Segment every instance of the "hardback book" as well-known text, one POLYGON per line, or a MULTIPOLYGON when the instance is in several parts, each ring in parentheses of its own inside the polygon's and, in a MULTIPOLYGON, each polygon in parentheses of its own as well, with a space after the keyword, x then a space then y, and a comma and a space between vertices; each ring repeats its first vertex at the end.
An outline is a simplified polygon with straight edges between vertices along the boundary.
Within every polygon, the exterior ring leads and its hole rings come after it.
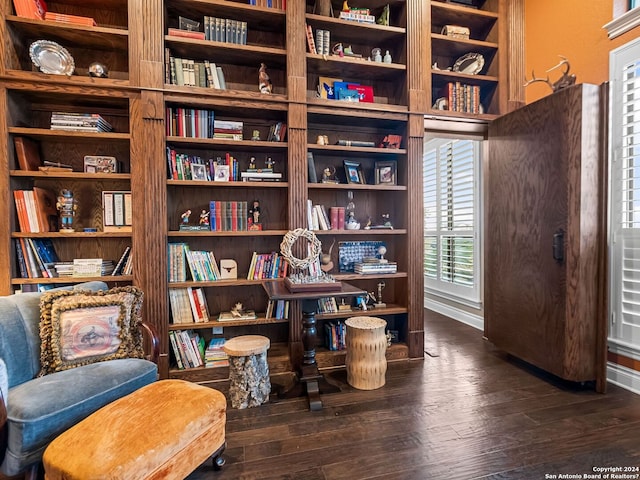
POLYGON ((46 189, 38 187, 33 187, 34 204, 36 212, 38 228, 38 232, 50 232, 57 231, 58 215, 56 204, 56 197, 54 193, 46 189))
POLYGON ((375 142, 367 141, 347 140, 343 139, 339 139, 336 143, 336 145, 342 146, 355 147, 375 147, 375 142))
POLYGON ((16 15, 21 17, 39 20, 43 20, 44 16, 47 11, 47 6, 45 0, 13 0, 14 6, 16 11, 16 15))
POLYGON ((41 159, 39 151, 39 144, 31 139, 24 137, 14 137, 14 143, 18 164, 21 170, 33 171, 37 171, 41 165, 41 159))
POLYGON ((80 16, 47 11, 44 15, 44 20, 66 23, 70 23, 83 25, 90 26, 95 26, 97 25, 94 19, 90 17, 80 16))
POLYGON ((318 181, 313 154, 312 152, 308 152, 307 154, 308 172, 308 183, 318 183, 318 181))
POLYGON ((184 30, 173 28, 168 28, 168 36, 174 36, 188 38, 196 39, 205 40, 205 32, 193 31, 184 30))
POLYGON ((311 25, 306 24, 307 43, 309 51, 309 53, 316 54, 318 53, 316 49, 316 47, 312 29, 311 25))

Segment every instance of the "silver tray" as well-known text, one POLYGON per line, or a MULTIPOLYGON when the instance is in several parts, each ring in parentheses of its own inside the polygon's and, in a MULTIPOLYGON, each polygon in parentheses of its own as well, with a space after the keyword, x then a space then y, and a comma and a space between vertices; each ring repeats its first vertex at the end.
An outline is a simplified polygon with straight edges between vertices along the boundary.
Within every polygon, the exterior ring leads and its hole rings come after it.
POLYGON ((72 75, 75 69, 74 59, 66 49, 60 45, 52 41, 46 40, 37 40, 30 45, 29 51, 32 62, 44 73, 49 74, 72 75))

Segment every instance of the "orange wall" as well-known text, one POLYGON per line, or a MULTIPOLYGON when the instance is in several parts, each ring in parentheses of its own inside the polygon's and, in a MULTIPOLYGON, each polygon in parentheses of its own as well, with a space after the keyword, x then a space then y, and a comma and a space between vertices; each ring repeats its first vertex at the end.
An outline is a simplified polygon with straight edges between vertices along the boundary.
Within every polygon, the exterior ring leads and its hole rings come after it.
MULTIPOLYGON (((597 0, 593 1, 575 0, 525 0, 525 64, 526 80, 531 79, 532 69, 538 78, 549 76, 551 82, 555 81, 562 75, 562 69, 557 69, 547 74, 546 70, 558 64, 560 60, 559 54, 568 58, 571 67, 570 72, 576 75, 576 82, 599 84, 607 80, 609 75, 609 51, 640 36, 640 27, 609 41, 604 25, 612 20, 614 0, 597 0)), ((550 93, 550 88, 544 83, 536 83, 526 87, 526 102, 530 103, 550 93)))

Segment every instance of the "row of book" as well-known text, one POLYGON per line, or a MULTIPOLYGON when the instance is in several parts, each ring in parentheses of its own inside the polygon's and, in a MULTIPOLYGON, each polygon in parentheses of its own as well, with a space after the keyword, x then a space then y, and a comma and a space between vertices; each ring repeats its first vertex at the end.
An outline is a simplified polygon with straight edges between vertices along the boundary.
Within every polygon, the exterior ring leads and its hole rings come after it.
POLYGON ((56 204, 57 202, 55 195, 51 191, 38 187, 33 187, 33 190, 13 190, 14 198, 20 231, 29 233, 50 232, 58 230, 58 220, 56 204))
POLYGON ((103 260, 102 258, 84 259, 75 259, 72 261, 58 262, 54 264, 56 274, 55 277, 89 277, 108 276, 112 275, 115 269, 115 263, 111 260, 103 260))
POLYGON ((202 288, 187 287, 183 288, 169 289, 169 297, 172 319, 172 324, 182 324, 207 322, 210 320, 208 307, 205 295, 202 288))
POLYGON ((344 20, 357 22, 360 23, 368 23, 372 24, 376 22, 375 16, 371 15, 369 9, 352 9, 349 11, 340 11, 339 18, 344 20))
POLYGON ((345 228, 345 207, 339 207, 335 206, 329 208, 329 213, 324 205, 315 204, 315 206, 309 198, 307 205, 308 228, 311 230, 341 230, 345 228))
POLYGON ((281 278, 285 278, 288 270, 288 261, 276 252, 261 254, 254 252, 253 253, 247 276, 249 280, 281 278))
POLYGON ((132 204, 132 197, 130 191, 102 191, 103 222, 103 232, 116 232, 131 231, 132 227, 132 219, 133 215, 132 204))
POLYGON ((53 21, 62 23, 66 23, 89 26, 97 26, 95 20, 91 17, 81 16, 47 11, 44 15, 44 20, 49 21, 53 21))
POLYGON ((210 227, 211 231, 248 231, 248 205, 246 201, 210 201, 210 227))
POLYGON ((340 321, 336 322, 325 322, 324 326, 325 334, 325 344, 329 350, 334 351, 342 350, 346 349, 346 334, 347 330, 344 322, 340 321))
POLYGON ((174 331, 169 331, 169 338, 174 356, 175 362, 179 369, 183 369, 194 368, 204 366, 205 346, 205 340, 196 332, 189 330, 176 330, 174 331))
POLYGON ((289 310, 290 304, 289 300, 268 300, 265 316, 266 319, 276 318, 275 319, 289 319, 289 310))
POLYGON ((228 356, 223 348, 226 341, 223 337, 213 337, 210 341, 205 353, 205 367, 210 368, 229 366, 228 356))
POLYGON ((393 262, 385 261, 387 262, 374 261, 372 262, 364 261, 355 263, 354 268, 355 273, 362 274, 384 274, 397 273, 397 262, 393 262))
POLYGON ((307 45, 310 53, 314 54, 329 55, 330 53, 330 39, 331 35, 329 30, 317 29, 316 28, 315 37, 311 25, 307 24, 306 23, 307 45))
POLYGON ((98 132, 109 132, 113 130, 112 125, 99 114, 62 112, 52 112, 50 130, 98 132))
POLYGON ((460 112, 477 114, 481 113, 480 92, 480 87, 477 85, 464 84, 460 82, 448 82, 443 89, 443 95, 447 100, 447 104, 448 110, 460 112))
POLYGON ((173 56, 169 53, 165 70, 165 83, 180 86, 188 86, 226 90, 226 81, 222 67, 213 62, 206 60, 201 62, 191 59, 186 59, 173 56))
POLYGON ((247 33, 248 29, 247 22, 232 19, 204 16, 204 39, 212 41, 245 45, 247 44, 247 33))
POLYGON ((274 8, 279 9, 286 10, 286 4, 287 0, 248 0, 248 4, 265 8, 274 8))
POLYGON ((60 260, 50 239, 24 238, 15 239, 16 257, 21 278, 51 278, 56 276, 54 264, 60 260))
POLYGON ((220 278, 220 271, 217 264, 214 253, 210 251, 192 251, 187 243, 168 243, 168 277, 169 282, 183 282, 187 281, 189 275, 193 281, 214 281, 220 278))
POLYGON ((334 313, 338 313, 338 308, 337 303, 335 297, 326 297, 318 299, 318 304, 317 311, 319 314, 334 313))
POLYGON ((211 110, 177 107, 166 107, 166 136, 176 136, 188 138, 214 138, 215 112, 211 110))

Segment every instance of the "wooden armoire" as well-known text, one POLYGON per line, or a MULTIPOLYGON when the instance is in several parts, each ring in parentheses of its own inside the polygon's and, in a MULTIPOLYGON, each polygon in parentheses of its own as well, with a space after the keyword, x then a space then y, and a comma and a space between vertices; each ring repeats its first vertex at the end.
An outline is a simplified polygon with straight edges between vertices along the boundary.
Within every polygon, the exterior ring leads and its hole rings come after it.
POLYGON ((604 391, 606 383, 606 206, 605 136, 606 132, 606 86, 580 84, 561 90, 493 121, 489 128, 489 154, 486 160, 485 275, 485 337, 498 348, 562 379, 574 382, 595 382, 596 391, 604 391))

